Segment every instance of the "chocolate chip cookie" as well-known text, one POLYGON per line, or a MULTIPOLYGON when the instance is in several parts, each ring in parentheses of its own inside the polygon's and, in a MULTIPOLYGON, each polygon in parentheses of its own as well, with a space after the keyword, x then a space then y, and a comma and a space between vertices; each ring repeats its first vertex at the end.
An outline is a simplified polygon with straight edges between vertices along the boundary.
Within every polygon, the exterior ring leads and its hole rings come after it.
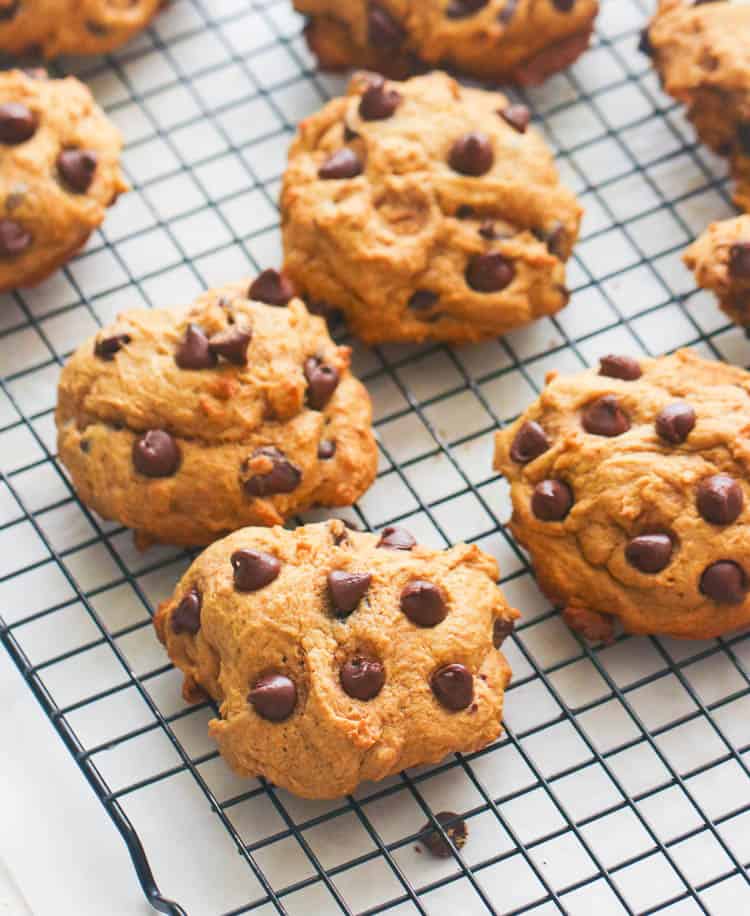
POLYGON ((106 53, 120 46, 146 27, 165 0, 0 0, 0 51, 16 55, 31 54, 50 58, 65 54, 84 55, 106 53))
POLYGON ((744 209, 750 210, 750 5, 733 2, 684 2, 680 0, 661 0, 658 11, 643 37, 642 49, 652 57, 666 91, 687 106, 687 114, 703 142, 715 152, 729 159, 736 184, 735 201, 744 209))
POLYGON ((741 325, 750 326, 750 215, 713 223, 686 251, 683 258, 686 264, 695 274, 697 284, 701 287, 713 291, 718 298, 720 306, 732 320, 741 325))
POLYGON ((339 519, 294 530, 246 528, 209 547, 184 575, 173 597, 161 606, 153 622, 174 663, 185 675, 183 694, 190 701, 213 697, 221 714, 208 725, 224 757, 240 776, 262 776, 299 795, 314 798, 337 797, 353 791, 362 780, 378 780, 408 767, 436 762, 453 751, 476 751, 499 735, 504 693, 512 672, 498 647, 513 629, 518 612, 508 606, 496 582, 499 573, 495 561, 475 546, 460 544, 442 552, 419 546, 407 530, 391 528, 378 535, 349 531, 339 519))
POLYGON ((92 231, 102 223, 107 209, 127 187, 119 165, 122 142, 119 132, 97 105, 87 87, 74 78, 48 79, 44 71, 0 71, 0 242, 0 291, 37 284, 72 257, 85 243, 92 231))
POLYGON ((606 356, 598 367, 567 378, 552 373, 539 399, 510 427, 497 434, 495 466, 510 481, 513 507, 512 532, 531 553, 540 586, 552 601, 561 605, 570 624, 594 639, 611 639, 614 619, 618 617, 627 631, 700 639, 713 637, 750 624, 750 373, 726 364, 704 360, 688 350, 658 359, 606 356))
POLYGON ((346 4, 333 0, 294 0, 295 8, 309 17, 305 35, 310 47, 324 69, 343 69, 352 66, 365 67, 398 78, 436 66, 453 68, 467 75, 500 82, 514 82, 524 85, 537 85, 552 74, 572 64, 588 47, 599 4, 594 0, 418 0, 350 0, 346 4))
POLYGON ((361 73, 352 80, 347 97, 335 99, 300 125, 284 178, 281 202, 286 271, 309 302, 341 308, 354 332, 367 342, 440 340, 458 343, 490 338, 558 310, 568 303, 564 267, 579 232, 581 209, 573 195, 560 184, 551 153, 539 134, 529 127, 529 111, 500 94, 462 87, 442 72, 400 83, 361 73))
POLYGON ((349 505, 371 485, 376 472, 376 448, 371 428, 371 404, 366 390, 349 372, 350 350, 333 344, 322 318, 310 315, 301 301, 292 297, 286 279, 274 271, 266 271, 250 287, 240 282, 205 293, 192 306, 166 310, 129 311, 78 349, 61 373, 57 414, 59 454, 82 501, 104 516, 136 530, 141 545, 155 541, 186 545, 203 545, 247 524, 274 525, 314 505, 335 506, 349 505))

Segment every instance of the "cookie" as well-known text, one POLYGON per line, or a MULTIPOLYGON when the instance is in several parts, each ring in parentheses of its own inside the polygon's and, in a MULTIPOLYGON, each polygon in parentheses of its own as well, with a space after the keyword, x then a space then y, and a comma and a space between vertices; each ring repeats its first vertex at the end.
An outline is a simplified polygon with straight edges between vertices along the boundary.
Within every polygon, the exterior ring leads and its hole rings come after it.
POLYGON ((487 339, 559 310, 566 304, 565 265, 578 234, 582 210, 573 195, 561 185, 551 154, 541 136, 529 126, 529 111, 499 94, 463 87, 441 72, 400 83, 361 73, 352 80, 347 97, 338 98, 301 123, 284 177, 281 202, 286 271, 309 302, 341 308, 352 330, 366 342, 439 340, 457 343, 487 339))
POLYGON ((512 425, 496 435, 495 466, 510 482, 513 513, 510 525, 515 536, 530 552, 540 587, 553 602, 563 607, 569 623, 591 638, 610 640, 617 617, 627 631, 697 639, 713 638, 750 623, 750 438, 750 372, 721 363, 703 360, 689 350, 658 359, 605 356, 597 367, 566 378, 552 373, 539 399, 512 425))
POLYGON ((685 252, 683 259, 686 265, 694 272, 697 284, 702 288, 713 291, 718 298, 720 306, 733 321, 741 325, 750 326, 750 215, 713 223, 685 252))
POLYGON ((378 780, 409 767, 436 762, 453 751, 476 751, 499 735, 504 693, 512 672, 498 647, 513 628, 518 612, 508 606, 496 584, 498 570, 495 561, 474 545, 460 544, 442 552, 419 546, 408 531, 391 527, 379 535, 349 531, 339 519, 294 530, 246 528, 209 547, 186 572, 173 597, 161 605, 153 622, 173 662, 185 675, 183 693, 188 702, 213 697, 221 715, 208 726, 228 764, 242 776, 262 776, 302 797, 333 798, 352 792, 362 780, 378 780))
POLYGON ((274 525, 313 506, 351 505, 369 486, 375 477, 377 456, 371 425, 371 404, 366 390, 349 372, 350 350, 333 344, 322 318, 312 316, 276 271, 266 271, 251 285, 237 283, 204 293, 193 305, 169 310, 133 310, 78 348, 61 373, 56 416, 59 454, 82 501, 104 516, 134 529, 142 547, 154 541, 190 546, 205 544, 245 525, 274 525))
POLYGON ((15 55, 33 55, 51 58, 66 54, 79 56, 106 53, 120 46, 146 27, 163 4, 165 0, 0 0, 0 51, 15 55))
POLYGON ((97 105, 87 87, 74 78, 49 79, 43 71, 0 71, 0 200, 0 291, 36 284, 65 263, 84 245, 92 231, 102 223, 107 209, 127 187, 119 165, 122 142, 119 132, 97 105))
POLYGON ((343 69, 352 66, 365 67, 398 78, 437 66, 451 68, 474 77, 500 82, 513 82, 523 85, 538 85, 549 76, 573 63, 588 47, 599 4, 594 0, 427 0, 352 0, 344 4, 335 0, 294 0, 295 9, 309 17, 305 34, 310 47, 324 69, 343 69))
POLYGON ((716 153, 729 159, 736 184, 735 200, 742 209, 750 209, 750 5, 733 2, 683 2, 679 0, 661 0, 658 11, 643 37, 642 49, 651 56, 660 76, 665 91, 687 106, 687 114, 702 141, 716 153))

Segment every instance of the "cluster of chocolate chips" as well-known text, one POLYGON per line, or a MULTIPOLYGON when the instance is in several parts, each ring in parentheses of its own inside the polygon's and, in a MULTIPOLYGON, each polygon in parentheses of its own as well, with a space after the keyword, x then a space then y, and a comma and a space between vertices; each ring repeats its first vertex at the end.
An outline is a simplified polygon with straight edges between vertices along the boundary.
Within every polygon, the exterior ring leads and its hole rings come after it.
MULTIPOLYGON (((198 324, 189 323, 174 356, 177 366, 186 370, 199 370, 215 368, 221 358, 236 366, 247 366, 247 350, 252 339, 252 329, 233 325, 209 337, 198 324)), ((275 446, 257 448, 241 469, 243 491, 251 498, 264 498, 272 495, 291 492, 300 484, 302 472, 275 446), (271 461, 272 468, 264 473, 247 476, 253 459, 262 455, 271 461)), ((137 471, 147 477, 160 478, 175 475, 181 463, 180 448, 174 437, 164 429, 152 429, 135 439, 132 451, 133 464, 137 471)), ((339 384, 340 374, 336 368, 325 363, 319 357, 310 357, 305 361, 303 369, 307 384, 307 405, 314 410, 324 410, 339 384)), ((283 307, 294 295, 294 290, 284 275, 270 268, 261 274, 249 288, 248 298, 283 307)), ((133 341, 129 334, 118 334, 95 340, 94 355, 104 361, 113 361, 120 350, 133 341)), ((336 441, 324 438, 319 444, 318 457, 322 460, 331 460, 336 452, 336 441)))
MULTIPOLYGON (((696 507, 701 517, 711 524, 724 526, 736 521, 743 509, 744 495, 740 483, 729 475, 716 474, 699 481, 696 494, 696 507)), ((700 583, 700 591, 718 603, 742 603, 750 586, 745 571, 734 561, 723 560, 709 565, 703 572, 700 583)), ((656 574, 666 568, 671 561, 675 546, 672 536, 664 532, 651 532, 632 537, 625 546, 625 556, 630 565, 644 574, 656 574)), ((590 434, 608 437, 618 436, 630 429, 630 419, 615 395, 607 394, 584 407, 581 418, 582 427, 590 434)), ((531 509, 536 518, 544 522, 561 522, 567 517, 574 503, 574 493, 567 482, 557 479, 545 479, 535 485, 531 499, 531 509)), ((683 444, 696 424, 696 414, 691 405, 683 401, 676 401, 665 406, 655 418, 655 430, 662 441, 672 445, 683 444)), ((534 421, 525 421, 511 443, 510 456, 515 463, 527 464, 546 452, 552 445, 542 426, 534 421)), ((601 358, 599 375, 634 382, 642 376, 642 370, 637 360, 627 356, 609 356, 601 358)))
MULTIPOLYGON (((472 177, 480 177, 488 173, 493 167, 495 156, 490 136, 480 131, 472 131, 458 138, 453 144, 448 155, 448 163, 455 172, 472 177)), ((479 293, 494 293, 502 291, 514 281, 516 270, 512 262, 499 252, 488 252, 471 258, 466 269, 465 278, 470 288, 479 293)), ((359 104, 359 113, 363 120, 384 120, 392 116, 402 101, 402 95, 397 90, 390 88, 381 76, 370 78, 359 104)), ((339 180, 352 179, 362 174, 364 165, 359 155, 349 147, 343 147, 327 157, 318 170, 318 177, 323 180, 339 180)), ((510 104, 497 112, 516 132, 525 133, 530 122, 530 111, 525 105, 510 104)), ((435 306, 439 298, 438 294, 430 290, 419 289, 409 298, 408 307, 416 312, 427 312, 435 306)), ((480 226, 480 235, 489 240, 500 238, 490 220, 480 226)), ((544 238, 551 250, 562 239, 563 227, 559 226, 544 238)), ((355 139, 358 135, 346 126, 344 130, 345 139, 355 139)), ((376 20, 389 15, 378 7, 374 7, 376 20)), ((473 215, 471 207, 467 209, 473 215)))
MULTIPOLYGON (((270 672, 263 675, 253 683, 247 699, 261 718, 277 722, 289 718, 296 704, 297 694, 295 683, 282 672, 270 672)), ((442 622, 448 614, 448 601, 442 589, 428 580, 412 579, 401 590, 400 607, 405 616, 419 628, 432 628, 442 622)), ((276 557, 262 550, 238 549, 230 557, 234 587, 239 592, 246 593, 259 591, 274 582, 281 572, 281 561, 276 557)), ((358 652, 346 660, 340 668, 339 679, 343 691, 350 697, 363 701, 374 699, 382 691, 386 678, 385 668, 379 658, 358 652)), ((431 676, 430 683, 434 695, 441 705, 452 711, 460 711, 472 705, 474 698, 474 679, 467 667, 459 662, 440 666, 431 676)), ((331 609, 336 617, 344 619, 354 613, 373 582, 371 573, 337 569, 328 573, 327 584, 331 609)), ((196 587, 192 587, 182 599, 172 614, 171 624, 174 634, 197 635, 201 624, 202 595, 196 587)), ((417 543, 409 531, 396 527, 390 527, 383 530, 377 546, 382 549, 410 551, 417 543)), ((498 648, 513 629, 513 622, 496 619, 493 630, 493 644, 498 648)))
MULTIPOLYGON (((57 155, 56 166, 58 174, 65 186, 71 191, 77 193, 87 192, 94 178, 98 162, 97 152, 75 148, 65 148, 57 155)), ((39 115, 21 102, 8 102, 0 105, 0 143, 9 146, 17 146, 31 139, 36 133, 39 127, 39 115)), ((0 256, 12 257, 20 254, 30 247, 33 241, 31 233, 18 221, 4 217, 0 222, 0 256)))

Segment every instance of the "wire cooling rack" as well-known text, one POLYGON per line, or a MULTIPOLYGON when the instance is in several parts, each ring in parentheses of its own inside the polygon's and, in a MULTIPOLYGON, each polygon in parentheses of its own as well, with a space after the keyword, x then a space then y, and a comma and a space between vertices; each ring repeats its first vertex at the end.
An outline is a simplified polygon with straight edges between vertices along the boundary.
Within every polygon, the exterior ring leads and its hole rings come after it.
POLYGON ((501 527, 509 512, 506 486, 491 472, 492 431, 518 414, 538 390, 548 369, 576 370, 608 351, 657 354, 682 345, 747 366, 750 344, 691 283, 678 258, 685 244, 711 220, 732 213, 721 163, 696 144, 681 112, 663 94, 636 41, 652 5, 644 0, 604 0, 596 43, 572 70, 524 96, 558 154, 562 174, 587 206, 583 236, 569 269, 572 303, 561 315, 478 347, 355 347, 355 368, 373 395, 381 455, 378 482, 347 517, 371 529, 399 521, 429 545, 471 540, 500 559, 505 593, 525 616, 506 648, 516 676, 507 696, 506 735, 486 750, 361 787, 354 796, 334 802, 304 802, 266 783, 235 779, 206 738, 211 706, 187 707, 180 698, 180 680, 153 636, 150 614, 191 560, 187 553, 160 547, 138 555, 127 532, 96 517, 76 500, 55 456, 53 411, 59 366, 79 341, 124 308, 188 301, 202 289, 280 262, 276 200, 293 125, 343 87, 341 80, 316 73, 287 0, 175 0, 144 37, 110 59, 73 65, 127 136, 125 167, 135 190, 123 198, 80 257, 40 288, 3 298, 0 312, 0 638, 127 843, 145 893, 157 909, 171 914, 481 914, 738 914, 750 912, 750 639, 745 635, 703 642, 622 638, 609 648, 590 649, 567 630, 536 588, 526 558, 501 527), (449 859, 435 860, 418 847, 417 835, 434 812, 457 811, 468 822, 469 842, 449 859))

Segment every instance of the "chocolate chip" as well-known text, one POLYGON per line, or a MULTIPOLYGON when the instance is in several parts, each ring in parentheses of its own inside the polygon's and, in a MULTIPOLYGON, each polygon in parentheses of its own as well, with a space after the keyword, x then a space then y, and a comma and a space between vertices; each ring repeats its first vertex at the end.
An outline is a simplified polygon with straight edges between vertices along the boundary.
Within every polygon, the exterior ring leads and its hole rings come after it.
POLYGON ((747 577, 743 569, 736 562, 723 560, 712 564, 705 569, 700 580, 700 591, 707 596, 718 603, 737 604, 744 602, 748 587, 747 577))
POLYGON ((345 123, 343 126, 343 136, 345 142, 350 142, 356 139, 360 136, 358 132, 354 130, 345 123))
POLYGON ((732 244, 730 249, 729 258, 729 273, 732 278, 745 280, 750 279, 750 243, 746 242, 732 244))
POLYGON ((560 480, 544 480, 537 484, 533 490, 531 505, 534 516, 543 521, 561 521, 567 516, 574 502, 572 492, 569 486, 560 480))
POLYGON ((498 252, 490 252, 473 257, 467 266, 466 279, 469 286, 476 291, 484 293, 498 292, 506 288, 513 280, 515 276, 515 268, 510 261, 498 252))
POLYGON ((680 444, 684 442, 696 424, 696 415, 694 409, 686 402, 678 401, 666 406, 656 417, 655 426, 657 433, 661 438, 673 444, 680 444))
POLYGON ((402 101, 402 97, 399 92, 393 89, 388 89, 385 82, 381 77, 376 80, 372 81, 366 91, 362 95, 358 110, 361 117, 368 121, 385 120, 392 116, 402 101))
POLYGON ((276 673, 272 673, 261 676, 255 683, 248 694, 248 701, 260 717, 273 722, 281 722, 288 718, 292 713, 296 705, 297 693, 294 682, 287 676, 276 673))
POLYGON ((371 700, 380 693, 385 682, 385 672, 383 664, 376 659, 358 655, 347 661, 342 667, 340 673, 340 680, 342 688, 350 697, 365 701, 371 700))
POLYGON ((57 159, 57 168, 65 183, 73 190, 79 193, 85 193, 89 188, 94 178, 98 162, 98 153, 88 150, 68 149, 60 152, 57 159))
POLYGON ((252 333, 250 329, 235 326, 212 335, 207 344, 212 355, 222 357, 234 365, 247 366, 247 351, 252 338, 252 333))
POLYGON ((405 37, 405 32, 401 25, 388 11, 378 4, 371 2, 368 13, 368 40, 373 47, 381 49, 394 49, 402 43, 405 37))
POLYGON ((734 522, 739 516, 743 507, 744 498, 742 489, 738 481, 725 474, 717 474, 700 481, 697 488, 696 505, 701 516, 708 522, 719 525, 725 525, 734 522))
POLYGON ((464 220, 473 218, 476 216, 476 212, 474 208, 470 205, 462 204, 457 209, 455 213, 456 218, 460 220, 464 220))
POLYGON ((513 461, 520 464, 527 464, 548 450, 550 446, 550 442, 542 427, 534 421, 526 421, 521 426, 513 440, 510 451, 510 456, 513 461))
POLYGON ((526 106, 519 104, 512 104, 503 109, 499 110, 498 113, 510 126, 520 133, 525 133, 531 120, 531 114, 529 110, 526 106))
POLYGON ((274 269, 270 268, 263 271, 250 286, 248 293, 248 298, 275 306, 285 306, 295 295, 294 287, 284 274, 274 269))
POLYGON ((19 223, 13 220, 7 219, 0 219, 0 256, 9 257, 18 255, 24 252, 32 243, 32 234, 19 223))
POLYGON ((400 598, 400 607, 404 614, 416 625, 424 628, 433 627, 440 623, 447 616, 447 605, 444 593, 440 587, 428 581, 422 580, 412 580, 403 588, 400 598))
POLYGON ((558 11, 563 12, 568 12, 572 11, 575 5, 575 0, 552 0, 552 4, 558 11))
POLYGON ((452 169, 462 174, 477 177, 484 175, 491 169, 494 161, 494 155, 491 142, 488 136, 480 132, 473 132, 467 134, 455 141, 451 149, 448 160, 452 169))
MULTIPOLYGON (((557 222, 546 232, 545 239, 547 247, 550 254, 562 260, 566 257, 568 248, 568 239, 566 230, 562 223, 557 222)), ((563 286, 562 289, 566 296, 566 303, 569 296, 567 291, 563 286)))
POLYGON ((348 148, 343 148, 330 156, 323 164, 318 171, 318 175, 321 179, 328 180, 339 180, 352 178, 361 174, 363 170, 362 162, 355 152, 348 148))
POLYGON ((174 438, 166 431, 158 429, 148 431, 134 441, 132 451, 132 461, 137 471, 146 476, 154 478, 171 477, 177 470, 181 460, 181 453, 178 445, 174 438))
POLYGON ((651 41, 648 27, 644 28, 640 34, 638 44, 637 46, 639 51, 650 58, 653 57, 654 51, 654 47, 651 41))
POLYGON ((474 695, 473 677, 470 671, 462 664, 450 664, 440 668, 434 672, 431 678, 431 687, 436 697, 441 704, 450 710, 457 711, 464 709, 472 703, 474 695))
POLYGON ((372 575, 368 573, 349 572, 341 570, 334 570, 328 574, 328 585, 333 607, 337 615, 343 617, 347 616, 353 612, 367 591, 372 581, 372 575))
POLYGON ((500 648, 507 637, 513 633, 515 628, 515 620, 507 620, 500 618, 496 618, 493 625, 493 644, 496 649, 500 648))
POLYGON ((14 18, 17 14, 20 8, 20 4, 21 0, 11 0, 11 2, 0 7, 0 21, 8 21, 14 18))
POLYGON ((585 430, 592 434, 607 437, 614 437, 625 433, 630 427, 630 422, 627 415, 620 406, 617 398, 613 395, 606 395, 589 404, 584 410, 582 417, 582 424, 585 430))
POLYGON ((277 557, 265 552, 247 549, 241 549, 234 552, 230 559, 233 570, 233 579, 235 589, 242 592, 252 592, 260 590, 275 580, 279 575, 281 568, 281 564, 277 557))
POLYGON ((446 8, 445 13, 448 18, 457 19, 468 17, 473 15, 487 5, 490 0, 451 0, 446 8))
POLYGON ((486 240, 496 240, 499 236, 496 229, 495 223, 491 220, 486 220, 479 226, 479 235, 486 240))
POLYGON ((497 19, 502 24, 508 24, 512 19, 516 11, 518 0, 506 0, 505 6, 503 8, 499 13, 497 19))
POLYGON ((186 328, 185 335, 175 353, 175 362, 179 368, 187 370, 200 370, 215 367, 218 358, 211 352, 208 339, 200 326, 191 322, 186 328))
POLYGON ((315 357, 310 357, 304 362, 304 374, 308 382, 307 397, 307 403, 314 410, 321 410, 327 405, 338 386, 340 379, 339 371, 334 367, 325 363, 315 357))
POLYGON ((131 336, 127 334, 121 334, 103 338, 97 339, 94 348, 94 356, 105 361, 110 361, 114 360, 115 356, 123 347, 131 342, 131 336))
POLYGON ((458 850, 464 847, 468 837, 468 831, 466 823, 455 813, 447 811, 435 814, 434 818, 443 828, 450 842, 446 841, 442 835, 428 822, 422 829, 419 842, 436 858, 448 858, 452 857, 451 842, 458 850))
POLYGON ((27 141, 34 135, 38 127, 38 116, 25 105, 14 101, 0 105, 0 142, 7 144, 14 145, 27 141))
POLYGON ((336 453, 337 445, 335 440, 325 439, 320 441, 318 448, 318 458, 321 460, 329 460, 333 458, 336 453))
POLYGON ((669 564, 673 549, 672 539, 666 534, 647 534, 632 538, 625 547, 625 555, 628 562, 634 567, 643 573, 654 574, 660 572, 669 564))
POLYGON ((610 355, 601 357, 599 375, 601 376, 615 378, 623 380, 631 381, 639 379, 642 375, 642 370, 638 361, 631 357, 623 355, 610 355))
POLYGON ((381 534, 380 540, 376 546, 380 548, 399 550, 411 550, 417 543, 413 535, 405 529, 395 526, 390 526, 385 528, 381 534))
POLYGON ((194 635, 199 631, 201 623, 200 615, 202 604, 202 596, 196 588, 192 588, 182 599, 173 613, 171 619, 172 630, 176 634, 186 633, 194 635))
MULTIPOLYGON (((248 478, 243 485, 244 492, 251 498, 264 498, 271 495, 292 492, 299 485, 302 475, 300 470, 292 463, 286 457, 281 451, 272 446, 257 448, 253 453, 252 458, 263 456, 271 460, 272 466, 268 472, 254 475, 248 478)), ((249 462, 244 462, 243 471, 249 470, 249 462)))
POLYGON ((416 311, 421 311, 430 309, 438 302, 439 298, 438 294, 430 290, 425 289, 421 289, 414 292, 411 296, 408 302, 408 307, 416 311))

